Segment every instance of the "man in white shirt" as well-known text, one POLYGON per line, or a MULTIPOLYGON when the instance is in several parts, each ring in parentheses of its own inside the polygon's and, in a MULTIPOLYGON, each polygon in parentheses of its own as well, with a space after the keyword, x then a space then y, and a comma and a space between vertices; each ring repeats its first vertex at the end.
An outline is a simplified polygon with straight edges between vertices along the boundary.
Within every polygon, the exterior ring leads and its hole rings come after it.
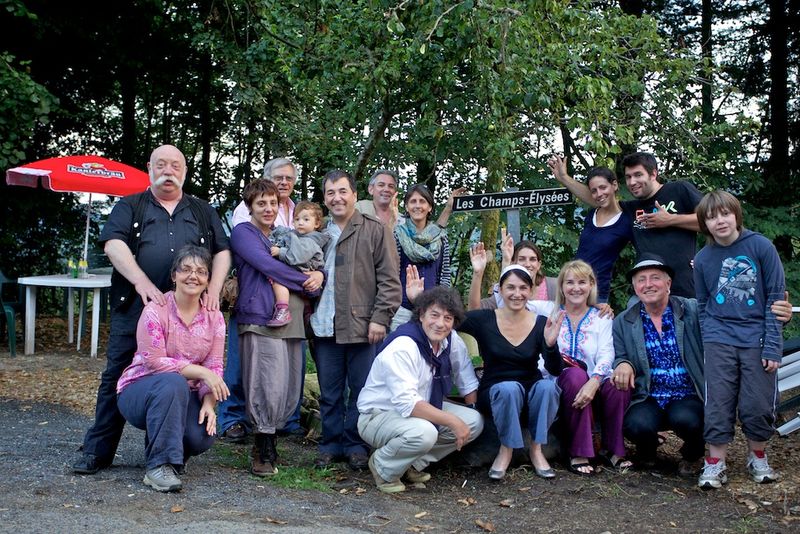
POLYGON ((374 363, 358 398, 358 430, 361 438, 376 449, 367 462, 379 490, 386 493, 394 493, 406 490, 401 477, 412 483, 424 483, 431 475, 422 471, 432 462, 436 462, 475 439, 483 429, 483 417, 473 408, 477 398, 478 380, 464 344, 452 328, 464 318, 463 307, 457 292, 451 288, 438 286, 421 294, 415 301, 415 312, 411 321, 400 327, 387 338, 374 363), (445 401, 454 382, 469 407, 445 401))

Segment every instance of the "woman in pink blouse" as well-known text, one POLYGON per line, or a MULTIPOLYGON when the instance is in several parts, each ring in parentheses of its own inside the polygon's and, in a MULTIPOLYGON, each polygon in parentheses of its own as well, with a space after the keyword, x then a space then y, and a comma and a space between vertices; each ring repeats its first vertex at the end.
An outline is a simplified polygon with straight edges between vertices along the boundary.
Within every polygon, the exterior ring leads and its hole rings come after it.
POLYGON ((175 289, 165 295, 167 302, 163 307, 152 301, 146 305, 139 320, 136 336, 138 347, 131 364, 122 374, 117 385, 119 410, 128 422, 146 432, 146 473, 143 482, 157 491, 168 492, 181 490, 182 484, 177 475, 183 472, 187 459, 210 448, 216 433, 215 403, 228 397, 229 391, 222 378, 225 324, 222 312, 206 310, 201 304, 201 297, 208 287, 212 260, 207 249, 189 245, 183 248, 176 254, 171 270, 175 289))

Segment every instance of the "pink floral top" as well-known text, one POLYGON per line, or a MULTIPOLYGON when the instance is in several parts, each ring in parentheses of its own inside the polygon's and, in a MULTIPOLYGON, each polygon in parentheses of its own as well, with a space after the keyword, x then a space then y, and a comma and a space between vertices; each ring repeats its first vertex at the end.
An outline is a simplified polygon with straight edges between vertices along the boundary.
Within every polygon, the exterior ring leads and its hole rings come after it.
MULTIPOLYGON (((171 291, 165 294, 168 303, 162 307, 150 301, 144 308, 137 327, 137 350, 130 365, 124 370, 117 384, 117 393, 121 392, 126 386, 145 376, 170 372, 178 373, 187 365, 192 364, 201 365, 211 370, 221 377, 223 370, 223 355, 226 331, 224 317, 220 311, 209 312, 202 306, 188 327, 178 314, 174 293, 171 291)), ((191 389, 197 391, 200 400, 211 391, 201 380, 188 380, 191 389)))

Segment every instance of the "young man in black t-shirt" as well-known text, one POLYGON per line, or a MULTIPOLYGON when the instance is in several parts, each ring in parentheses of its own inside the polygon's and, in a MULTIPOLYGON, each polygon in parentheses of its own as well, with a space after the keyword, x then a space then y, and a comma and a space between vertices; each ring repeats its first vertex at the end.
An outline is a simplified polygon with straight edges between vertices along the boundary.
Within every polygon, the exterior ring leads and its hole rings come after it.
POLYGON ((703 196, 690 182, 680 181, 663 184, 658 181, 657 163, 653 155, 645 152, 637 152, 624 157, 623 164, 626 184, 634 199, 620 203, 623 210, 630 214, 633 221, 633 242, 638 254, 653 253, 662 257, 675 273, 672 283, 672 294, 689 298, 695 297, 692 267, 691 263, 696 253, 696 243, 699 226, 694 210, 703 196))

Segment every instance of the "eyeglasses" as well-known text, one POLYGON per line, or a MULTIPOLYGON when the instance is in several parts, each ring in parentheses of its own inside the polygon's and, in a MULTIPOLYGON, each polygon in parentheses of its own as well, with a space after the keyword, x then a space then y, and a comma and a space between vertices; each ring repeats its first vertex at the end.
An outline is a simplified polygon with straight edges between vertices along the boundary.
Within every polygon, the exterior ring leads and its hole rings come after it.
POLYGON ((278 175, 270 177, 272 181, 278 183, 283 182, 292 183, 297 179, 293 176, 287 175, 278 175))
POLYGON ((200 278, 208 278, 209 274, 208 270, 202 267, 194 269, 187 265, 183 265, 178 270, 182 275, 187 276, 194 274, 200 278))

